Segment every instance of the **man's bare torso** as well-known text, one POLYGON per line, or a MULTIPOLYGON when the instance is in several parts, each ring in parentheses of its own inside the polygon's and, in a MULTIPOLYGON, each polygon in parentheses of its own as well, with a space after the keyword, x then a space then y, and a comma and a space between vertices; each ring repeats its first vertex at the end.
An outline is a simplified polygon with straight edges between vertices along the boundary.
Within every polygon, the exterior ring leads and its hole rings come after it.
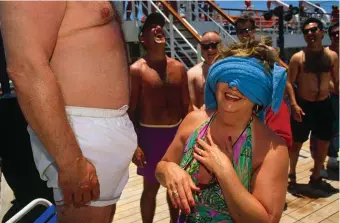
POLYGON ((202 62, 192 67, 188 72, 188 77, 190 97, 192 101, 192 102, 197 108, 201 108, 204 104, 204 91, 207 73, 208 69, 206 65, 205 67, 203 62, 202 62))
POLYGON ((67 5, 58 35, 58 39, 52 56, 50 60, 50 66, 56 77, 61 89, 66 105, 117 109, 124 105, 129 104, 128 68, 123 36, 122 35, 117 13, 110 2, 106 1, 96 2, 76 2, 68 1, 67 5))
POLYGON ((184 66, 177 61, 167 57, 167 80, 163 80, 159 74, 154 69, 150 68, 145 59, 141 58, 133 66, 138 68, 141 79, 140 94, 137 105, 138 114, 137 117, 139 122, 152 125, 165 125, 176 124, 180 119, 184 118, 185 108, 183 108, 182 97, 182 87, 184 75, 179 67, 184 66))
MULTIPOLYGON (((296 79, 297 89, 296 88, 297 96, 303 99, 310 101, 319 101, 323 100, 329 96, 329 92, 330 90, 329 85, 331 78, 331 65, 329 71, 330 72, 321 72, 319 75, 314 72, 310 72, 306 71, 305 66, 306 58, 305 53, 303 50, 299 52, 298 51, 297 55, 299 59, 299 72, 296 79)), ((329 54, 329 50, 325 48, 325 53, 329 54)))

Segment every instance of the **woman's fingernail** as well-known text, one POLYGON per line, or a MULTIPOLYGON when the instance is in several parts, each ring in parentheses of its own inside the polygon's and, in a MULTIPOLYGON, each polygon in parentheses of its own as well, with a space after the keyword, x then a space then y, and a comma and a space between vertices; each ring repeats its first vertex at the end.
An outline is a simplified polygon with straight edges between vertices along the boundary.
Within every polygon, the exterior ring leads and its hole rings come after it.
POLYGON ((190 209, 186 209, 186 213, 189 214, 190 214, 190 209))

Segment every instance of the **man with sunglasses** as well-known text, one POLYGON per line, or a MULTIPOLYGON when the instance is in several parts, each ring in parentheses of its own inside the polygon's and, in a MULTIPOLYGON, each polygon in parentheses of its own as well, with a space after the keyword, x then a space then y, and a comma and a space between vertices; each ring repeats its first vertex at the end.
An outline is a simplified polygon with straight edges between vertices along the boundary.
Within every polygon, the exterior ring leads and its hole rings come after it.
MULTIPOLYGON (((328 153, 327 170, 332 170, 338 172, 339 170, 339 161, 337 160, 338 156, 339 146, 339 94, 335 91, 334 90, 334 85, 332 81, 331 84, 331 89, 330 96, 335 119, 333 122, 333 136, 330 142, 330 147, 329 145, 328 153)), ((339 54, 339 22, 336 22, 330 26, 328 30, 328 34, 331 40, 331 44, 327 49, 334 51, 338 56, 339 54)), ((311 146, 311 150, 314 154, 315 150, 316 144, 315 136, 312 135, 310 141, 311 146)), ((323 171, 322 171, 321 175, 323 176, 327 176, 327 172, 323 171)))
POLYGON ((239 17, 235 22, 236 33, 239 40, 242 42, 248 41, 250 39, 255 39, 256 30, 255 19, 248 15, 243 15, 239 17))
MULTIPOLYGON (((292 137, 290 125, 290 121, 289 116, 290 118, 289 109, 287 103, 283 100, 281 104, 280 108, 277 114, 275 114, 270 107, 265 112, 265 122, 267 126, 283 139, 284 139, 288 147, 290 147, 292 143, 292 137)), ((255 39, 256 31, 256 26, 254 18, 248 15, 241 15, 235 22, 236 33, 239 40, 242 42, 248 41, 250 39, 255 39)))
POLYGON ((191 102, 193 103, 195 109, 200 109, 204 104, 204 90, 205 82, 209 68, 212 64, 218 52, 217 47, 221 40, 220 36, 217 32, 213 31, 209 31, 202 35, 201 44, 201 48, 202 56, 205 61, 198 64, 191 68, 188 72, 188 83, 190 95, 191 102))
MULTIPOLYGON (((139 36, 140 42, 147 52, 145 56, 131 65, 130 70, 132 81, 132 91, 130 104, 128 113, 135 127, 138 137, 138 147, 133 158, 133 162, 138 166, 137 173, 144 177, 143 186, 144 186, 140 203, 142 218, 143 222, 148 223, 152 223, 156 205, 156 196, 160 185, 155 177, 155 169, 157 164, 165 154, 177 131, 179 125, 188 112, 190 104, 190 100, 188 88, 188 82, 186 70, 183 64, 173 59, 166 56, 165 51, 166 37, 163 28, 165 21, 164 17, 158 13, 151 13, 146 19, 139 36)), ((169 203, 170 213, 172 222, 176 222, 178 217, 178 210, 174 209, 171 203, 169 203)))
POLYGON ((339 89, 339 82, 338 57, 336 53, 322 46, 322 40, 324 35, 323 24, 319 19, 313 18, 309 18, 302 24, 302 31, 308 47, 293 55, 289 64, 287 87, 292 109, 292 113, 291 124, 293 136, 293 147, 289 150, 290 158, 290 172, 289 176, 290 180, 289 186, 293 189, 296 184, 296 174, 295 172, 299 154, 302 144, 307 140, 310 132, 316 137, 316 146, 314 156, 315 162, 312 175, 309 182, 310 186, 315 189, 320 189, 329 192, 335 190, 329 184, 322 180, 320 175, 327 153, 330 141, 332 137, 333 114, 331 101, 329 97, 330 90, 329 83, 333 80, 335 91, 338 95, 339 89), (296 85, 295 90, 292 86, 296 85))
MULTIPOLYGON (((330 145, 328 153, 327 169, 333 170, 338 172, 339 170, 339 161, 337 160, 338 156, 339 146, 339 94, 333 89, 331 92, 331 96, 332 106, 335 117, 335 119, 333 123, 333 136, 330 145)), ((331 40, 331 44, 328 48, 329 50, 334 51, 339 57, 339 22, 336 22, 329 27, 328 32, 329 35, 331 40)))

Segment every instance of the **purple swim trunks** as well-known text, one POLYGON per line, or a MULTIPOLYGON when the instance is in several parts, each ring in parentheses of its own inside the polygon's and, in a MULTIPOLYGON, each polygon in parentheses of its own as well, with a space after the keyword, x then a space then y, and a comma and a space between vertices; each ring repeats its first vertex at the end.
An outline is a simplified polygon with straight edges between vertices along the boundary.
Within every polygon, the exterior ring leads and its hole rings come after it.
POLYGON ((153 184, 159 184, 155 176, 155 169, 157 164, 163 157, 167 150, 169 146, 172 142, 176 134, 179 124, 167 127, 160 126, 160 127, 155 126, 149 127, 151 126, 146 126, 141 124, 141 125, 138 131, 138 142, 140 147, 144 153, 146 163, 143 168, 137 168, 137 174, 143 176, 146 181, 153 184))

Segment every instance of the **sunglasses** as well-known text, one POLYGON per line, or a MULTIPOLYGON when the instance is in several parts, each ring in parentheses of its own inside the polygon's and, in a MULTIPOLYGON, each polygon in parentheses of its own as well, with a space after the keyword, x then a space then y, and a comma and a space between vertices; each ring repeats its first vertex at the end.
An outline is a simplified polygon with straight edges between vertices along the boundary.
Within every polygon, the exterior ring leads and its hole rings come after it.
POLYGON ((339 31, 334 31, 336 32, 331 32, 330 35, 331 37, 335 37, 339 36, 339 31))
POLYGON ((201 45, 202 49, 207 50, 209 50, 211 48, 212 49, 216 49, 218 44, 221 42, 212 42, 210 43, 201 43, 201 45))
POLYGON ((304 35, 307 35, 310 31, 311 33, 315 33, 320 29, 318 27, 313 27, 309 29, 304 29, 303 32, 304 35))
POLYGON ((238 29, 237 32, 239 34, 246 34, 254 30, 253 28, 245 28, 243 29, 238 29))

